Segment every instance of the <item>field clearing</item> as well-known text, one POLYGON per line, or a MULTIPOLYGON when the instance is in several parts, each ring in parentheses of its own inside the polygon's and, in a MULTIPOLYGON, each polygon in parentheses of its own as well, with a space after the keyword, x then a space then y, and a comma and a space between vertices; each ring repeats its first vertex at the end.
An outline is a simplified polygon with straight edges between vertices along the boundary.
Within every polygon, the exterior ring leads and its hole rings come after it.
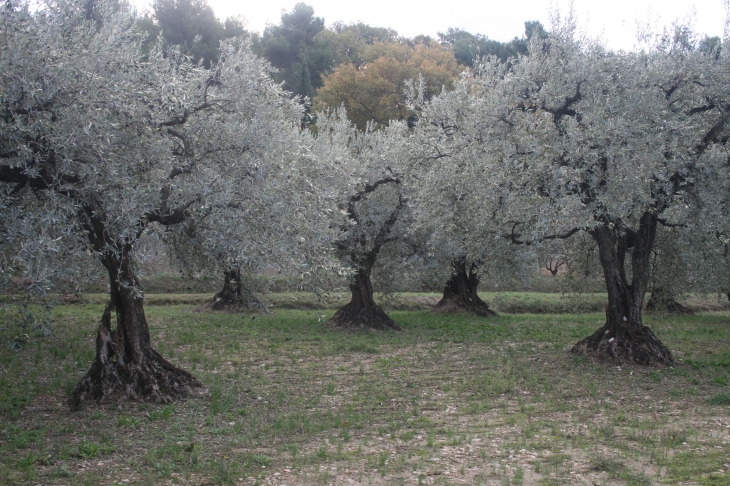
MULTIPOLYGON (((645 321, 674 352, 678 364, 673 368, 619 367, 593 363, 569 354, 567 348, 602 325, 603 314, 504 314, 492 319, 437 315, 422 311, 391 311, 402 332, 339 331, 326 328, 323 323, 334 311, 278 309, 272 314, 256 316, 192 311, 198 303, 160 306, 148 305, 147 312, 153 343, 162 354, 194 374, 205 386, 185 401, 167 405, 132 403, 94 405, 74 414, 67 410, 66 395, 89 367, 93 356, 95 331, 103 309, 99 302, 54 307, 51 337, 32 334, 22 349, 14 351, 4 344, 19 333, 6 313, 0 353, 0 484, 491 484, 627 484, 730 484, 730 313, 726 310, 679 317, 648 315, 645 321)), ((515 298, 539 300, 534 294, 515 298)))

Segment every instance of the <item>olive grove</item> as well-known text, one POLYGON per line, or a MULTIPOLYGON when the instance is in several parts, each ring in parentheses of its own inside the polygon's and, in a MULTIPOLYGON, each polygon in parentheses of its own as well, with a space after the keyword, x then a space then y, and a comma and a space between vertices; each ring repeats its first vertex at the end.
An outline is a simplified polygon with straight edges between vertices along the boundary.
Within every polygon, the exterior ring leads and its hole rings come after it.
MULTIPOLYGON (((0 167, 2 230, 14 237, 2 239, 3 259, 22 268, 29 280, 58 253, 81 252, 95 255, 109 274, 110 299, 97 334, 95 362, 73 392, 72 407, 80 407, 85 401, 121 398, 167 402, 198 384, 193 376, 170 363, 152 347, 136 267, 139 239, 150 229, 199 224, 227 224, 217 217, 232 209, 268 205, 271 199, 255 192, 258 187, 271 193, 291 192, 285 181, 301 179, 297 167, 284 152, 267 158, 271 147, 291 147, 290 138, 298 135, 297 124, 301 116, 301 107, 269 79, 269 65, 252 54, 244 40, 232 39, 221 44, 219 61, 208 71, 173 50, 164 50, 161 45, 144 51, 134 15, 123 3, 98 1, 93 20, 87 17, 83 1, 59 0, 32 12, 25 3, 6 2, 1 9, 0 90, 2 116, 0 124, 0 167), (117 326, 113 331, 111 317, 115 314, 117 326), (34 260, 21 257, 33 253, 34 260)), ((267 213, 267 220, 277 220, 276 206, 267 213)))
MULTIPOLYGON (((574 346, 574 350, 621 361, 673 363, 672 353, 642 321, 642 310, 651 275, 651 258, 659 226, 678 229, 698 225, 710 233, 727 222, 728 169, 727 141, 730 93, 727 87, 729 60, 727 49, 708 52, 696 48, 687 29, 681 27, 650 37, 642 53, 609 52, 599 43, 577 37, 572 21, 555 26, 549 39, 532 38, 528 54, 503 64, 491 58, 478 65, 474 75, 465 77, 452 93, 445 93, 424 108, 421 119, 429 121, 419 127, 432 147, 431 178, 441 178, 460 191, 460 203, 484 228, 499 226, 500 237, 527 250, 550 240, 565 239, 584 231, 596 242, 608 294, 606 324, 594 333, 574 346), (470 155, 453 162, 439 140, 458 140, 459 147, 469 146, 470 155)), ((435 203, 429 212, 441 221, 451 216, 435 203)), ((477 242, 472 251, 477 255, 483 246, 477 242)))
POLYGON ((301 101, 272 80, 272 66, 256 56, 245 38, 225 39, 208 68, 160 41, 151 47, 132 8, 116 0, 83 1, 54 0, 35 9, 23 0, 9 0, 0 9, 0 282, 21 274, 32 288, 43 290, 51 278, 79 278, 90 258, 99 261, 108 275, 110 298, 97 331, 95 360, 72 394, 73 409, 91 400, 142 399, 166 403, 200 384, 192 375, 169 362, 152 347, 139 278, 143 234, 156 233, 188 270, 224 274, 224 286, 212 304, 222 307, 258 304, 244 280, 265 271, 298 276, 309 288, 326 278, 348 279, 352 300, 328 321, 338 327, 400 329, 374 301, 372 277, 379 265, 391 282, 420 267, 450 272, 439 307, 487 316, 495 314, 476 292, 484 275, 498 282, 527 278, 538 260, 562 252, 577 261, 589 248, 597 251, 608 295, 605 325, 572 347, 575 351, 623 362, 673 364, 673 354, 641 320, 648 290, 668 302, 690 288, 730 294, 730 157, 726 148, 730 133, 730 47, 726 41, 705 49, 684 26, 646 38, 643 52, 609 52, 601 44, 578 36, 570 19, 527 42, 528 53, 508 60, 481 59, 450 88, 432 97, 424 83, 410 85, 408 115, 385 126, 352 124, 343 108, 318 114, 313 131, 301 126, 305 115, 301 101))

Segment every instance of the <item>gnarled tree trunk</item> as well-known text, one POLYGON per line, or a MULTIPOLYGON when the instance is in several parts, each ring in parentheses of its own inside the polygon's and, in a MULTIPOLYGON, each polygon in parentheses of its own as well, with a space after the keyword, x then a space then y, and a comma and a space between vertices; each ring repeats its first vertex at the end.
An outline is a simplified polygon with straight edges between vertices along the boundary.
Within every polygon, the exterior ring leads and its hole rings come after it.
POLYGON ((658 287, 652 290, 649 300, 646 306, 647 311, 665 312, 667 313, 679 315, 690 315, 694 314, 691 310, 678 302, 673 294, 662 287, 658 287))
POLYGON ((243 283, 241 273, 238 268, 231 268, 224 272, 224 284, 222 289, 215 295, 210 303, 211 310, 239 310, 243 309, 264 311, 267 309, 262 302, 257 299, 253 293, 246 289, 243 283))
POLYGON ((90 369, 77 385, 70 398, 71 409, 78 409, 90 400, 102 402, 113 400, 146 400, 161 403, 168 403, 178 397, 185 397, 190 387, 201 385, 191 374, 174 366, 160 355, 151 345, 149 332, 143 308, 143 298, 135 289, 138 284, 130 257, 131 248, 127 245, 117 254, 106 252, 101 259, 109 274, 111 300, 103 314, 96 338, 96 357, 90 369), (116 314, 117 330, 112 331, 111 318, 113 310, 116 314))
POLYGON ((328 323, 339 327, 369 329, 389 329, 400 330, 399 326, 375 303, 373 289, 371 281, 371 271, 378 251, 371 251, 366 257, 357 271, 350 285, 351 293, 351 301, 335 313, 328 323))
POLYGON ((633 231, 618 224, 606 224, 599 226, 590 232, 597 243, 608 294, 608 306, 606 312, 606 324, 592 335, 580 341, 572 348, 573 352, 611 359, 620 364, 625 360, 640 364, 647 364, 657 362, 667 365, 673 364, 672 354, 654 334, 650 329, 642 324, 642 311, 650 274, 650 254, 656 233, 657 215, 646 211, 641 217, 638 231, 633 231), (624 268, 626 253, 631 250, 632 282, 628 283, 624 268))
POLYGON ((233 307, 237 307, 241 305, 243 300, 241 295, 242 287, 240 279, 240 272, 236 269, 229 269, 224 272, 224 281, 223 288, 214 296, 210 307, 215 310, 219 310, 233 307))
MULTIPOLYGON (((386 220, 382 222, 372 240, 363 232, 356 232, 338 243, 339 248, 346 254, 357 269, 350 284, 352 296, 350 303, 340 309, 327 321, 327 325, 333 325, 338 327, 400 330, 400 327, 374 302, 371 278, 371 273, 377 257, 383 245, 397 240, 398 236, 391 236, 390 233, 406 203, 405 199, 399 193, 398 203, 386 220)), ((391 184, 400 185, 400 179, 387 177, 371 184, 367 184, 364 189, 351 197, 348 204, 348 217, 352 224, 360 228, 363 226, 357 206, 367 195, 376 191, 379 186, 391 184)), ((342 231, 348 233, 351 228, 348 224, 342 231)))
POLYGON ((450 278, 444 288, 442 299, 438 302, 434 308, 434 312, 451 313, 467 313, 487 317, 497 315, 478 295, 477 292, 479 281, 476 264, 472 263, 467 270, 466 258, 462 258, 452 263, 454 264, 450 278))

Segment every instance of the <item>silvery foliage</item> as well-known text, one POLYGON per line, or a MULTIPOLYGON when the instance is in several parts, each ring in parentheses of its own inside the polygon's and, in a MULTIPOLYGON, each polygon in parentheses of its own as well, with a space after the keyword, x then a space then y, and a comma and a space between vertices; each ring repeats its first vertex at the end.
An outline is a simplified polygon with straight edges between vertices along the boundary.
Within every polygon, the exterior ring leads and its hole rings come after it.
POLYGON ((164 232, 162 237, 186 271, 202 271, 219 274, 224 271, 235 268, 252 277, 263 272, 270 274, 274 272, 314 285, 332 266, 329 243, 332 238, 325 208, 332 204, 315 184, 321 177, 322 165, 312 157, 307 142, 309 137, 301 132, 299 121, 303 114, 300 104, 287 101, 288 93, 272 89, 269 97, 262 97, 247 106, 250 121, 239 134, 242 139, 256 142, 248 143, 244 156, 247 169, 238 175, 235 181, 238 197, 219 207, 208 204, 195 206, 187 222, 164 232))
MULTIPOLYGON (((210 258, 228 237, 227 230, 235 232, 234 247, 227 248, 234 259, 253 252, 239 235, 243 225, 252 242, 266 239, 259 232, 274 231, 275 224, 288 224, 287 236, 295 225, 304 226, 312 210, 310 200, 289 209, 276 204, 279 195, 292 192, 286 181, 302 179, 296 127, 301 115, 300 105, 271 81, 269 65, 252 54, 245 39, 231 39, 221 45, 221 61, 209 71, 175 51, 164 51, 160 44, 144 54, 134 15, 127 6, 101 0, 96 7, 102 22, 84 21, 83 2, 61 0, 47 3, 32 13, 25 4, 3 9, 0 60, 0 92, 5 112, 0 122, 0 170, 6 175, 20 167, 28 182, 4 184, 0 198, 3 231, 2 256, 4 265, 22 270, 28 279, 43 280, 51 267, 60 272, 58 255, 72 256, 91 251, 119 253, 124 245, 133 245, 154 222, 168 227, 187 221, 201 226, 203 254, 188 253, 186 257, 210 258), (91 248, 86 237, 89 211, 104 217, 105 240, 101 247, 91 248), (242 210, 245 214, 240 223, 230 220, 242 210)), ((256 254, 275 252, 269 245, 257 245, 256 254)))
POLYGON ((408 224, 410 220, 409 193, 405 178, 405 163, 407 159, 407 125, 393 120, 387 127, 376 129, 372 124, 362 133, 348 120, 344 107, 334 111, 317 114, 316 132, 311 135, 310 147, 312 155, 324 169, 317 185, 335 205, 331 212, 332 227, 337 233, 332 245, 343 266, 338 270, 343 277, 348 278, 353 270, 359 267, 363 257, 378 243, 378 234, 401 204, 397 219, 390 227, 376 262, 376 269, 385 267, 378 288, 382 291, 403 287, 410 276, 401 265, 417 263, 413 256, 413 238, 408 237, 408 224), (349 206, 352 196, 363 195, 355 204, 360 222, 356 223, 349 215, 349 206), (394 182, 381 183, 373 192, 368 191, 368 187, 385 180, 394 182))
POLYGON ((721 302, 727 302, 730 289, 730 243, 726 230, 722 231, 707 229, 715 225, 713 221, 707 222, 708 218, 703 218, 688 222, 686 227, 676 228, 661 228, 657 238, 657 248, 652 262, 653 266, 652 285, 666 290, 669 295, 678 298, 690 293, 717 294, 721 302))
POLYGON ((419 201, 443 235, 462 234, 457 247, 475 256, 505 235, 513 242, 537 244, 555 235, 566 236, 574 230, 588 230, 599 224, 620 224, 636 228, 643 211, 656 211, 665 225, 700 228, 707 234, 727 234, 730 165, 725 144, 730 114, 730 44, 725 40, 720 51, 708 53, 692 48, 691 32, 683 26, 653 36, 645 35, 646 49, 636 53, 607 51, 600 43, 576 36, 571 20, 553 26, 550 40, 532 39, 529 54, 504 64, 489 58, 478 64, 474 73, 465 75, 452 92, 444 92, 422 108, 419 122, 421 159, 431 161, 422 184, 430 186, 419 201), (456 226, 457 212, 471 216, 470 226, 456 226), (440 187, 447 196, 438 197, 440 187))
POLYGON ((540 263, 533 255, 517 249, 504 237, 503 221, 499 218, 504 208, 504 193, 513 189, 509 176, 499 171, 496 157, 489 146, 492 139, 497 140, 509 136, 507 128, 489 121, 475 91, 475 79, 466 71, 451 91, 445 91, 426 103, 420 94, 422 90, 418 84, 412 84, 409 100, 413 109, 418 113, 418 124, 409 137, 409 180, 413 188, 413 203, 415 218, 411 231, 419 231, 429 235, 424 248, 433 268, 429 273, 442 286, 450 274, 452 262, 464 258, 469 269, 473 261, 481 278, 489 278, 491 283, 498 288, 525 282, 539 270, 540 263))
POLYGON ((652 269, 651 291, 653 295, 660 290, 663 294, 662 298, 678 300, 692 291, 702 291, 703 283, 696 271, 694 261, 699 255, 701 241, 683 228, 674 228, 658 227, 657 236, 651 259, 652 269))

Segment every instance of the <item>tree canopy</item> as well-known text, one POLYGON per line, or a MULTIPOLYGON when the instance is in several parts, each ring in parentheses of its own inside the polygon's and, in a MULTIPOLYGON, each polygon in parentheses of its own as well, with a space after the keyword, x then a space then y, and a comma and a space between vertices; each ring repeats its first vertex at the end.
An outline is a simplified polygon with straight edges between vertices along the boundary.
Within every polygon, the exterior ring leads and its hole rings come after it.
POLYGON ((155 0, 152 5, 155 17, 141 19, 140 26, 149 36, 148 42, 152 42, 158 34, 161 34, 166 44, 178 47, 195 62, 202 61, 208 68, 218 59, 220 42, 224 39, 236 37, 246 34, 244 19, 232 17, 222 21, 216 17, 214 12, 205 0, 155 0))
POLYGON ((520 38, 516 37, 508 42, 500 42, 489 38, 481 34, 472 34, 459 28, 450 28, 445 32, 438 32, 439 43, 452 50, 458 63, 462 65, 473 66, 475 61, 481 57, 495 56, 503 62, 511 57, 515 59, 518 55, 528 53, 527 43, 534 35, 541 39, 546 39, 549 34, 539 21, 525 21, 524 37, 520 38))
POLYGON ((320 86, 320 74, 329 67, 329 63, 315 54, 315 36, 324 29, 324 19, 320 17, 315 17, 313 8, 301 2, 295 5, 291 12, 283 12, 280 24, 267 27, 262 38, 263 54, 270 63, 280 70, 273 76, 279 81, 284 83, 284 88, 296 94, 306 96, 310 94, 301 90, 308 90, 306 83, 302 83, 302 74, 305 69, 309 71, 308 79, 311 86, 315 88, 320 86))

